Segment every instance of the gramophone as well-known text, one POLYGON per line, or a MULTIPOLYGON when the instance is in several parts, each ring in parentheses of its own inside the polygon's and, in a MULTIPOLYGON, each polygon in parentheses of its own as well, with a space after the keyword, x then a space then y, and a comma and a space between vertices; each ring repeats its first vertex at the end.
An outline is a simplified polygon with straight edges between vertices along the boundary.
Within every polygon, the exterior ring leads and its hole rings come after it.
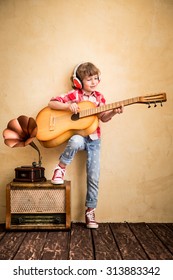
POLYGON ((15 177, 13 181, 20 182, 36 182, 45 181, 46 179, 44 175, 45 168, 41 166, 42 164, 41 160, 42 158, 39 149, 35 143, 34 144, 33 140, 36 136, 37 132, 37 125, 35 121, 32 117, 29 117, 22 115, 17 118, 18 119, 13 119, 7 124, 7 128, 3 131, 4 143, 8 146, 13 148, 16 147, 24 147, 28 145, 29 145, 35 149, 38 153, 38 162, 32 162, 32 164, 28 166, 22 166, 15 168, 15 177))

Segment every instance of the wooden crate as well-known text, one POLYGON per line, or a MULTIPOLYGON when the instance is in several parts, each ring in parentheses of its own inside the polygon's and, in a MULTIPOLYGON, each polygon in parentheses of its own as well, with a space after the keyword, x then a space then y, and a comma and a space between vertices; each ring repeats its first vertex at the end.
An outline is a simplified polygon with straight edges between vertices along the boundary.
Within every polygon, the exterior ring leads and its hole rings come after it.
POLYGON ((70 197, 71 181, 64 181, 64 184, 58 185, 53 185, 49 180, 44 182, 36 182, 32 183, 24 182, 10 182, 6 187, 6 229, 12 230, 15 229, 21 230, 34 229, 69 229, 71 225, 71 204, 70 197))

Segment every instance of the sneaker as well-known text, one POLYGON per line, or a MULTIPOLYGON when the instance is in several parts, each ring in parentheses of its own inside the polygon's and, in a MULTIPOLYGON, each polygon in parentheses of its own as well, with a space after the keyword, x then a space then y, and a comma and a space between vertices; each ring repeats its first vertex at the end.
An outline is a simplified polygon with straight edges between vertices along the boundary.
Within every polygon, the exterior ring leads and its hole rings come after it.
POLYGON ((51 182, 53 184, 63 184, 64 182, 65 169, 61 168, 59 165, 55 168, 54 172, 51 182))
POLYGON ((86 226, 87 228, 94 229, 98 228, 98 224, 95 220, 95 209, 90 209, 92 210, 87 209, 85 214, 86 226))

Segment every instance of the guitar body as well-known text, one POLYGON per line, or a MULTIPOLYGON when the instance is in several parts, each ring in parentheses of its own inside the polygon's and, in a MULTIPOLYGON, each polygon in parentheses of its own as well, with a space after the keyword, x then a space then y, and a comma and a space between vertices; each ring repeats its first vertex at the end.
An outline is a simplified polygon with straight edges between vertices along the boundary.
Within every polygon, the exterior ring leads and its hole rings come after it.
MULTIPOLYGON (((36 121, 38 129, 36 137, 43 146, 49 148, 54 147, 61 144, 67 140, 73 135, 78 134, 85 137, 93 132, 97 129, 98 125, 98 119, 97 115, 93 115, 83 118, 78 118, 78 116, 69 111, 59 110, 54 110, 49 107, 46 107, 40 111, 36 117, 36 121)), ((84 101, 77 104, 81 110, 96 108, 93 102, 88 101, 84 101)))

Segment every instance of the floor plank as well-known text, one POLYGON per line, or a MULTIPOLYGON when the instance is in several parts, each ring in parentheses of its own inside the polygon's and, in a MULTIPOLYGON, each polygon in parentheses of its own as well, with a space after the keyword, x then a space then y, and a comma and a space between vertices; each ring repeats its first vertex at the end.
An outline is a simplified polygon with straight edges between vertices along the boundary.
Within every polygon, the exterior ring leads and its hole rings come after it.
POLYGON ((69 232, 64 231, 60 231, 58 232, 49 232, 48 234, 46 243, 44 247, 41 259, 44 260, 67 260, 69 257, 69 245, 70 239, 69 232))
POLYGON ((16 254, 17 253, 19 248, 23 241, 27 233, 25 232, 7 232, 1 240, 0 243, 0 259, 3 260, 9 260, 13 259, 16 254))
POLYGON ((149 226, 157 236, 163 243, 166 248, 171 252, 172 255, 173 253, 173 230, 168 227, 168 226, 164 224, 160 224, 153 223, 149 224, 149 226))
POLYGON ((0 240, 4 237, 5 233, 5 230, 4 232, 0 232, 0 240))
POLYGON ((173 223, 167 223, 166 225, 173 231, 173 223))
POLYGON ((128 224, 126 223, 117 223, 115 224, 111 224, 111 227, 116 241, 119 247, 122 257, 122 259, 127 260, 131 259, 132 260, 144 260, 148 259, 148 258, 145 252, 129 228, 128 224))
POLYGON ((93 246, 92 241, 91 230, 87 229, 84 224, 72 224, 71 234, 71 238, 69 254, 69 259, 72 260, 93 260, 94 258, 93 246))
POLYGON ((144 249, 149 259, 153 260, 157 259, 159 260, 163 260, 172 259, 172 255, 169 252, 163 245, 162 243, 153 232, 148 225, 147 225, 143 223, 139 223, 135 224, 129 224, 129 225, 132 230, 134 234, 137 238, 139 242, 144 249))
POLYGON ((95 259, 98 260, 120 260, 121 258, 121 256, 118 248, 111 231, 109 224, 105 223, 107 224, 100 224, 98 229, 97 230, 93 230, 92 232, 94 244, 95 254, 95 259))
POLYGON ((40 232, 35 231, 33 232, 28 232, 21 245, 17 253, 14 258, 16 260, 38 260, 41 258, 41 254, 47 237, 47 232, 42 231, 40 232))

